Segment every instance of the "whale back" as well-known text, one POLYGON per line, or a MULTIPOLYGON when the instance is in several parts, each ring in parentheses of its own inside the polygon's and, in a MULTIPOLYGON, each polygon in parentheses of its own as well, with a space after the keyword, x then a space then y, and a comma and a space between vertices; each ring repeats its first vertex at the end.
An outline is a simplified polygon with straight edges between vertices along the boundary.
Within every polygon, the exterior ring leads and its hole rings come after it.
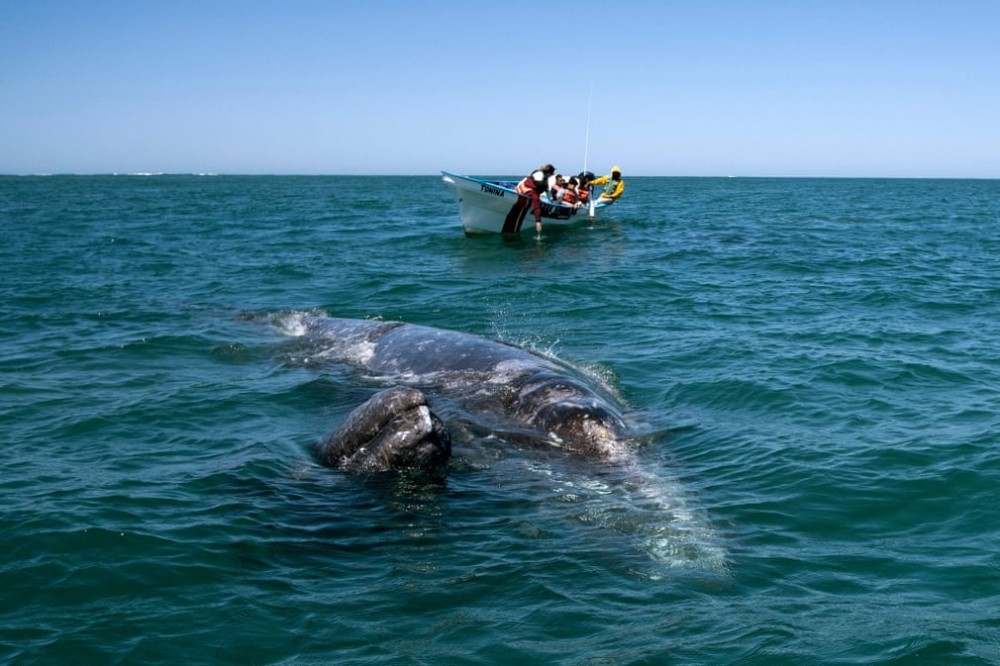
POLYGON ((611 458, 621 452, 627 431, 621 412, 607 396, 600 395, 567 366, 519 347, 470 334, 406 323, 328 318, 311 318, 308 323, 310 330, 331 341, 331 348, 323 353, 330 357, 340 357, 396 382, 425 387, 434 385, 473 405, 476 411, 493 413, 488 424, 516 433, 521 438, 532 436, 538 441, 590 457, 611 458))

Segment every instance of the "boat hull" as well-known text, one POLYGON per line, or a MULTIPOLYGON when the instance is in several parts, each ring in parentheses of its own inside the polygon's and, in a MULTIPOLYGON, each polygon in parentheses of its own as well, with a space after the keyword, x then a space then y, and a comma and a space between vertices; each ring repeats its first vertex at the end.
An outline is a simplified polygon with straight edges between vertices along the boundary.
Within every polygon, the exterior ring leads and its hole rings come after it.
MULTIPOLYGON (((515 182, 510 181, 477 179, 442 171, 442 180, 458 201, 461 223, 467 235, 494 233, 520 233, 524 228, 534 229, 531 199, 514 191, 515 182)), ((544 196, 540 205, 543 225, 565 226, 591 220, 587 207, 577 209, 571 206, 549 202, 544 196)), ((605 204, 595 206, 595 218, 599 216, 605 204)))

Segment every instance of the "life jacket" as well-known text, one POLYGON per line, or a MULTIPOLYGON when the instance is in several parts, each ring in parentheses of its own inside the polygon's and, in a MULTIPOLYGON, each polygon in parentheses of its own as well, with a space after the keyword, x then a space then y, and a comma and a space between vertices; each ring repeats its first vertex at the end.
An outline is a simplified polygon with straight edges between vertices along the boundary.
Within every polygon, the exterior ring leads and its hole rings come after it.
POLYGON ((578 190, 576 189, 565 188, 562 192, 561 199, 562 203, 569 205, 574 205, 579 199, 578 190))
POLYGON ((522 180, 514 190, 520 194, 528 195, 533 191, 539 195, 545 192, 547 188, 547 179, 544 173, 540 170, 536 170, 522 180))
POLYGON ((622 180, 614 180, 609 177, 603 187, 602 196, 613 199, 617 198, 620 195, 624 188, 624 184, 622 180))

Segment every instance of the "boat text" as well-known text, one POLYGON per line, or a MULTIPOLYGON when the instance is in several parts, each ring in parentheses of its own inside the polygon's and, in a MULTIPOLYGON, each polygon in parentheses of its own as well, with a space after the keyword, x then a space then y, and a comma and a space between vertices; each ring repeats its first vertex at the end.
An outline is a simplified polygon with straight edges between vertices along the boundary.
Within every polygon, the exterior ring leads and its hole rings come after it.
POLYGON ((504 197, 504 190, 487 184, 481 184, 481 191, 492 195, 500 197, 504 197))

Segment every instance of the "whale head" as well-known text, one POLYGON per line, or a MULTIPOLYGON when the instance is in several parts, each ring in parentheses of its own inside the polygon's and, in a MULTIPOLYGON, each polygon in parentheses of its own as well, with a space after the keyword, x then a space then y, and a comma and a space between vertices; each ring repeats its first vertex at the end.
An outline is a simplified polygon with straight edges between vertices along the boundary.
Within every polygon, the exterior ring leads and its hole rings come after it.
POLYGON ((612 458, 621 450, 621 442, 626 438, 626 429, 622 417, 609 404, 581 382, 565 376, 547 373, 540 373, 520 386, 518 393, 516 410, 551 443, 576 453, 595 458, 612 458))
POLYGON ((624 428, 619 417, 595 400, 587 398, 572 398, 549 404, 539 410, 534 419, 534 424, 541 430, 546 431, 555 443, 576 453, 595 458, 610 458, 620 451, 620 444, 624 438, 624 428))

